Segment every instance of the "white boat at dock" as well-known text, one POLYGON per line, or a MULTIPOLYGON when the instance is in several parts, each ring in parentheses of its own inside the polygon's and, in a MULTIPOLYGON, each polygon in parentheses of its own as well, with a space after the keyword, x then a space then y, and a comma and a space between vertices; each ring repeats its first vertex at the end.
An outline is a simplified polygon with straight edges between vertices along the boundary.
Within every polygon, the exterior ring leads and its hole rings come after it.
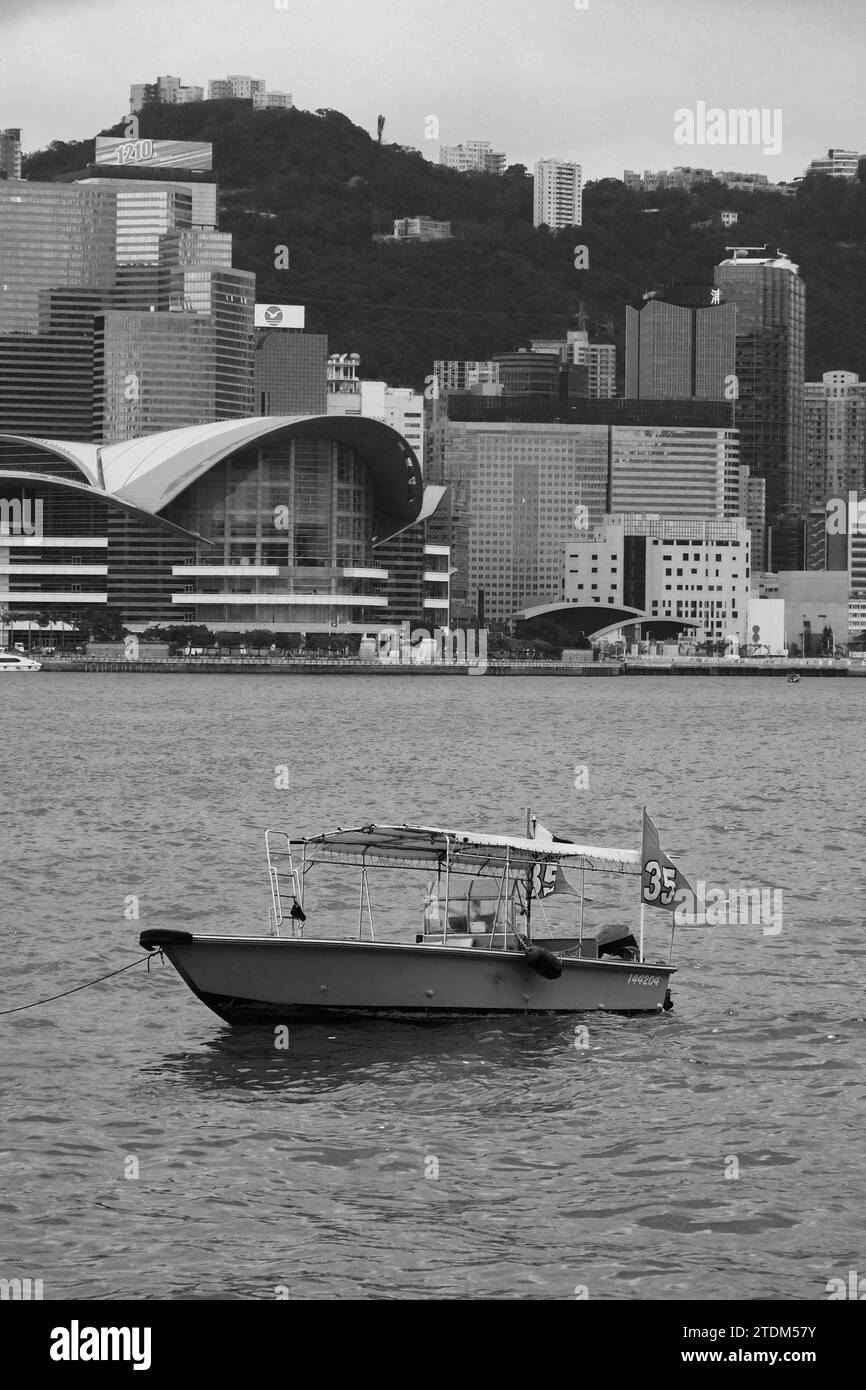
POLYGON ((39 672, 42 668, 42 663, 34 660, 19 652, 6 649, 0 649, 0 673, 9 672, 17 673, 28 672, 39 672))
MULTIPOLYGON (((606 924, 594 930, 584 925, 585 875, 646 875, 645 855, 635 850, 587 846, 556 839, 528 818, 530 835, 515 837, 421 826, 370 825, 292 840, 285 831, 265 832, 271 898, 269 935, 225 935, 153 928, 141 932, 141 946, 165 954, 197 997, 230 1025, 330 1021, 338 1017, 421 1021, 499 1015, 575 1014, 602 1010, 626 1014, 655 1014, 671 1006, 669 983, 675 966, 645 958, 642 900, 637 938, 629 925, 606 924), (376 939, 369 879, 380 872, 420 871, 428 877, 426 900, 416 897, 418 920, 402 940, 376 939), (360 871, 357 911, 351 907, 352 926, 336 919, 332 908, 316 909, 307 890, 310 872, 322 866, 354 867, 360 871), (539 924, 553 895, 567 893, 571 930, 541 937, 539 924)), ((658 906, 653 889, 642 890, 646 903, 658 906)))

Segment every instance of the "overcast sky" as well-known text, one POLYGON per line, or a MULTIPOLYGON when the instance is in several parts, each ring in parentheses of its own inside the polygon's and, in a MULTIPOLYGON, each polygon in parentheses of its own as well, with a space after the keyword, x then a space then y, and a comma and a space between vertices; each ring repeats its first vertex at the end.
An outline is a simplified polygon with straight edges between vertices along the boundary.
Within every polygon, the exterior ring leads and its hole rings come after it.
POLYGON ((300 108, 334 107, 375 134, 378 113, 388 117, 384 139, 417 146, 429 158, 438 158, 438 143, 425 139, 425 120, 437 116, 442 142, 487 138, 512 161, 531 165, 541 156, 581 161, 585 178, 621 177, 623 169, 670 168, 677 164, 765 172, 771 181, 793 177, 831 145, 863 150, 866 140, 866 3, 855 0, 576 0, 495 0, 286 0, 213 0, 0 0, 0 127, 21 126, 24 151, 39 149, 54 139, 87 139, 128 112, 129 84, 168 73, 206 89, 208 79, 236 72, 265 78, 268 89, 289 90, 300 108), (783 146, 776 156, 750 145, 684 146, 674 142, 674 112, 703 102, 709 107, 780 108, 783 146))

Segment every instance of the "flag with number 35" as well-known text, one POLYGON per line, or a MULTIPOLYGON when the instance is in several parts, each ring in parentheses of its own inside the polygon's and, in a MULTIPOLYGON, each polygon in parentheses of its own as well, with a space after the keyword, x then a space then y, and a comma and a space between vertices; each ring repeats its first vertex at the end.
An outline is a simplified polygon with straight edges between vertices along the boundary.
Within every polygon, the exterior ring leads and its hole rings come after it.
POLYGON ((687 878, 661 849, 657 830, 644 808, 643 815, 641 885, 641 900, 643 904, 672 912, 683 902, 683 893, 691 894, 694 898, 694 892, 687 878))

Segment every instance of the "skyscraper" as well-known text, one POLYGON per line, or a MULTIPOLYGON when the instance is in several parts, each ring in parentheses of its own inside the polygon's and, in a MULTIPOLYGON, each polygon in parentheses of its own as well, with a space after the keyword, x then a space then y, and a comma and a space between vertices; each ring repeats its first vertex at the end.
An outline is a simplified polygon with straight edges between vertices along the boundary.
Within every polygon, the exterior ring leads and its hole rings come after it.
POLYGON ((92 416, 93 315, 110 304, 115 281, 116 233, 116 203, 112 191, 72 184, 0 181, 0 430, 81 440, 91 438, 92 416))
POLYGON ((582 224, 582 169, 579 164, 551 159, 537 161, 534 171, 534 227, 545 225, 554 230, 578 226, 582 224))
POLYGON ((735 367, 736 309, 733 304, 713 303, 713 290, 696 287, 671 287, 656 294, 646 296, 640 308, 630 305, 626 309, 626 352, 625 395, 630 398, 653 399, 722 399, 729 398, 735 367))
POLYGON ((861 382, 857 374, 845 371, 828 371, 820 382, 805 382, 805 436, 807 491, 809 515, 808 569, 847 569, 845 537, 829 535, 826 527, 828 501, 834 498, 848 499, 849 492, 862 493, 866 487, 866 382, 861 382))
POLYGON ((22 171, 21 156, 21 128, 8 128, 0 131, 0 179, 11 179, 20 180, 22 171))
MULTIPOLYGON (((449 419, 451 407, 474 399, 452 397, 432 402, 424 479, 449 487, 450 539, 454 569, 452 597, 459 620, 468 619, 476 609, 478 592, 484 590, 486 617, 505 621, 532 599, 556 597, 561 590, 563 549, 581 527, 598 524, 606 511, 657 511, 665 516, 721 519, 744 514, 743 477, 738 465, 736 433, 725 427, 598 423, 480 422, 449 419)), ((607 401, 586 401, 582 407, 608 407, 607 401)))
POLYGON ((796 266, 781 252, 768 256, 765 248, 728 248, 733 254, 715 269, 715 281, 724 302, 736 304, 736 371, 738 390, 736 421, 740 434, 742 463, 748 466, 752 475, 767 479, 767 520, 773 524, 785 508, 802 512, 806 504, 804 428, 805 322, 805 287, 796 266))

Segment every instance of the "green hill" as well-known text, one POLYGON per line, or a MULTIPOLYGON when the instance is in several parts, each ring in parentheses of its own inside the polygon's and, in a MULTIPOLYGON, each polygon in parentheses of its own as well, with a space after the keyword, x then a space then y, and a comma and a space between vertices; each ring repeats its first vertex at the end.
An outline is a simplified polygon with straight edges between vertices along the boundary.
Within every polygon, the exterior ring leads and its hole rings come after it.
MULTIPOLYGON (((780 247, 798 264, 807 287, 807 378, 843 367, 866 375, 866 177, 856 184, 821 176, 807 179, 795 197, 734 192, 715 182, 692 192, 632 193, 614 179, 587 186, 582 228, 556 234, 532 227, 532 182, 523 166, 512 166, 503 177, 452 172, 396 145, 381 145, 337 111, 252 111, 248 102, 227 101, 147 108, 140 116, 141 137, 212 140, 220 191, 220 229, 234 234, 234 265, 257 273, 257 299, 306 304, 308 330, 328 333, 331 352, 360 352, 363 376, 422 387, 435 358, 484 358, 540 337, 562 336, 583 301, 592 328, 607 323, 623 366, 625 304, 664 280, 709 285, 715 265, 731 243, 780 247), (451 220, 454 240, 412 245, 373 243, 373 233, 389 233, 395 217, 422 215, 451 220), (740 212, 738 227, 723 231, 692 227, 724 207, 740 212), (275 247, 289 246, 290 270, 274 270, 275 247), (589 269, 574 270, 574 247, 589 247, 589 269)), ((81 168, 93 158, 93 142, 56 143, 25 159, 25 177, 48 180, 81 168)), ((123 134, 123 122, 104 133, 123 134)))

